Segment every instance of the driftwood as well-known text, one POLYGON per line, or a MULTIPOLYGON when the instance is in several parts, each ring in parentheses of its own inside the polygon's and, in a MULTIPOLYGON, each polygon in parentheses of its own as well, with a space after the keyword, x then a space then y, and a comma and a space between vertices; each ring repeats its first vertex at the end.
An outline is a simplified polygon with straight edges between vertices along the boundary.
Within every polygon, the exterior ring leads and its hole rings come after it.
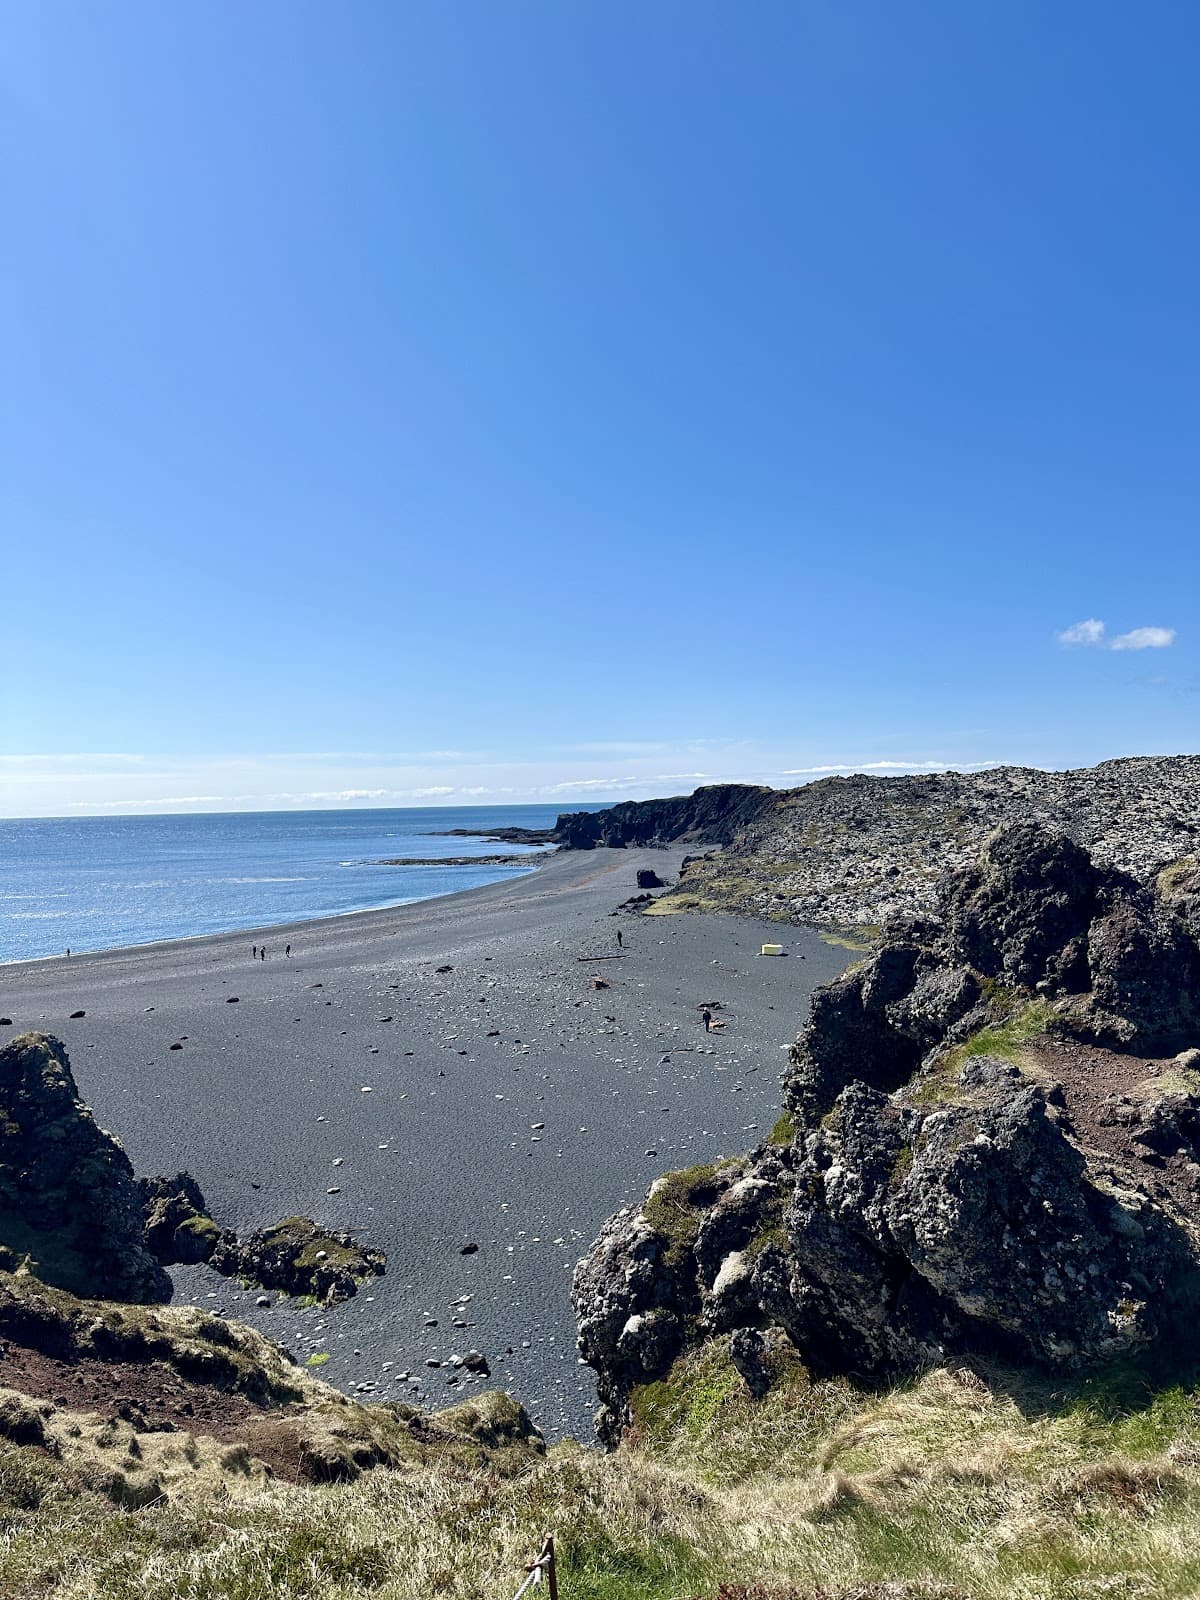
POLYGON ((618 959, 625 959, 628 953, 622 952, 609 955, 599 955, 581 956, 577 957, 577 961, 582 962, 589 962, 606 961, 618 959))

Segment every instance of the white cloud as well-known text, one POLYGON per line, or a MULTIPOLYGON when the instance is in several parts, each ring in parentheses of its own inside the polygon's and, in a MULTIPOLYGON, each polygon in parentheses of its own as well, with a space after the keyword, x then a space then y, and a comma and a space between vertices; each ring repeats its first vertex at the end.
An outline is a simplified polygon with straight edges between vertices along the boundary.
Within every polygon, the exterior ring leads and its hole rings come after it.
POLYGON ((1175 629, 1151 626, 1135 629, 1114 638, 1107 647, 1113 650, 1134 650, 1168 648, 1174 643, 1176 636, 1175 629))
POLYGON ((1078 645, 1097 646, 1104 642, 1105 624, 1097 619, 1087 619, 1069 627, 1058 635, 1059 642, 1065 645, 1078 645))
POLYGON ((1057 636, 1060 643, 1069 646, 1081 645, 1119 651, 1167 648, 1174 644, 1177 630, 1159 626, 1140 627, 1111 638, 1106 637, 1106 625, 1094 617, 1072 625, 1057 636))
POLYGON ((902 773, 917 773, 924 772, 941 773, 953 770, 958 772, 987 770, 1000 767, 1007 764, 997 760, 949 763, 943 760, 928 760, 908 761, 883 759, 862 763, 836 763, 789 769, 785 769, 781 776, 808 776, 869 773, 887 771, 902 773))
POLYGON ((601 778, 583 778, 550 785, 540 785, 536 792, 540 795, 550 798, 572 794, 600 793, 607 794, 664 784, 687 783, 698 784, 710 779, 709 775, 702 772, 689 772, 636 776, 601 778))

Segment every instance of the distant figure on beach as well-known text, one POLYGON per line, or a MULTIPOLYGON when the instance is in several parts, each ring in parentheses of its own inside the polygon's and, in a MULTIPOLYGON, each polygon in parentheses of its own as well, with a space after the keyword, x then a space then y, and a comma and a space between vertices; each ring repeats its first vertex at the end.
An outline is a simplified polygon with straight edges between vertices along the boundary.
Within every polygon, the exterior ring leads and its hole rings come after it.
POLYGON ((265 944, 260 950, 259 954, 260 960, 265 962, 266 956, 265 944))
POLYGON ((708 1006, 704 1006, 701 1011, 701 1017, 706 1033, 711 1031, 713 1016, 712 1012, 708 1006))
POLYGON ((285 947, 285 957, 290 959, 291 955, 291 946, 289 942, 285 947))
POLYGON ((70 959, 71 952, 70 947, 67 947, 66 952, 66 957, 70 959))
POLYGON ((258 955, 258 947, 255 943, 252 947, 252 959, 257 959, 258 955))
POLYGON ((616 938, 619 949, 623 946, 623 935, 622 930, 618 929, 616 932, 616 938))

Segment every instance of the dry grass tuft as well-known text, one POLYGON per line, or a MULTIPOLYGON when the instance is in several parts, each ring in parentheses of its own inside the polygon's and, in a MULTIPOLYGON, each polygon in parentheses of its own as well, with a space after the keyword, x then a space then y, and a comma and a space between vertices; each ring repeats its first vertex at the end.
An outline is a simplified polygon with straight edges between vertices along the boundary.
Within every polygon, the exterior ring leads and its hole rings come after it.
POLYGON ((0 1598, 59 1596, 70 1600, 509 1600, 548 1528, 556 1532, 562 1600, 1099 1600, 1184 1600, 1200 1593, 1200 1406, 1190 1390, 1153 1394, 1118 1384, 1069 1397, 985 1367, 939 1371, 895 1390, 873 1393, 788 1368, 762 1402, 751 1401, 720 1345, 712 1344, 683 1359, 667 1381, 640 1396, 639 1443, 610 1456, 569 1444, 549 1451, 427 1450, 345 1482, 288 1484, 263 1472, 251 1450, 173 1434, 148 1435, 95 1419, 74 1436, 62 1432, 62 1414, 7 1407, 9 1438, 0 1438, 0 1598), (131 1488, 123 1499, 110 1480, 118 1472, 131 1488))

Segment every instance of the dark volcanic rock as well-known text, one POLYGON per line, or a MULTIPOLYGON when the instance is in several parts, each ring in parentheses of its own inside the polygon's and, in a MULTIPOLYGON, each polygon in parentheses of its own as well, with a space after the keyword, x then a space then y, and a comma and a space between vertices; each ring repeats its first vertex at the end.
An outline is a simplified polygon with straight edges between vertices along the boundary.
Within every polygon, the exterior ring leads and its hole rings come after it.
POLYGON ((208 1213, 207 1205, 199 1186, 191 1175, 185 1172, 172 1177, 158 1176, 138 1180, 142 1198, 146 1243, 154 1255, 163 1265, 192 1264, 208 1260, 223 1232, 208 1213))
POLYGON ((97 1127, 90 1109, 80 1100, 65 1050, 58 1038, 26 1032, 0 1051, 0 1239, 18 1260, 30 1254, 43 1281, 83 1294, 133 1302, 169 1301, 172 1283, 144 1242, 141 1198, 129 1160, 117 1140, 97 1127))
POLYGON ((937 929, 929 923, 904 923, 871 959, 813 995, 810 1018, 791 1056, 792 1068, 785 1082, 785 1104, 794 1115, 820 1116, 848 1083, 856 1080, 888 1093, 906 1083, 927 1053, 978 1007, 983 993, 979 976, 968 967, 948 963, 937 942, 937 929))
POLYGON ((638 869, 636 876, 638 890, 646 890, 664 887, 663 879, 652 869, 638 869))
POLYGON ((361 1281, 384 1273, 387 1259, 382 1252, 362 1246, 350 1233, 326 1231, 307 1218, 293 1217, 241 1240, 230 1233, 221 1233, 209 1258, 209 1264, 225 1275, 245 1279, 268 1288, 333 1304, 354 1296, 361 1281))
POLYGON ((689 796, 621 803, 602 811, 561 814, 552 833, 555 840, 565 849, 591 849, 597 847, 659 846, 678 841, 694 840, 726 845, 743 825, 756 818, 777 796, 770 788, 727 783, 699 789, 689 796))
POLYGON ((1200 830, 1200 756, 1128 758, 1074 771, 1052 772, 1016 767, 889 778, 863 775, 828 778, 789 790, 771 791, 720 842, 724 849, 712 858, 688 862, 679 887, 707 906, 805 924, 861 929, 870 938, 898 916, 929 915, 937 904, 939 883, 947 873, 971 868, 986 837, 996 829, 1031 824, 1085 848, 1099 870, 1116 869, 1143 881, 1182 858, 1192 858, 1192 907, 1200 903, 1195 852, 1200 830))
MULTIPOLYGON (((994 833, 985 843, 975 864, 949 883, 941 906, 951 942, 963 960, 978 970, 1032 988, 1040 982, 1069 946, 1083 938, 1098 909, 1101 880, 1087 852, 1063 835, 1049 833, 1033 824, 1022 824, 994 833)), ((1070 963, 1070 977, 1077 975, 1078 962, 1070 963)))
POLYGON ((632 1388, 662 1376, 690 1341, 729 1332, 734 1358, 754 1393, 764 1384, 759 1337, 785 1338, 811 1369, 891 1377, 975 1352, 1067 1371, 1135 1358, 1160 1367, 1191 1360, 1200 1294, 1200 1206, 1148 1181, 1155 1162, 1196 1163, 1200 1145, 1200 1024, 1199 873, 1191 859, 1143 880, 1097 864, 1071 840, 1023 824, 989 838, 969 869, 944 881, 938 918, 894 923, 870 958, 815 995, 809 1021, 791 1053, 783 1094, 796 1131, 788 1147, 762 1146, 740 1162, 659 1179, 642 1206, 611 1219, 573 1281, 581 1352, 599 1374, 601 1438, 618 1439, 632 1388), (1051 1031, 1093 1071, 1132 1088, 1099 1101, 1095 1126, 1123 1129, 1107 1156, 1077 1141, 1061 1087, 1045 1085, 1036 1058, 1027 1074, 1019 1064, 1024 1045, 1051 1031), (1113 1049, 1177 1054, 1175 1063, 1114 1065, 1113 1049))

